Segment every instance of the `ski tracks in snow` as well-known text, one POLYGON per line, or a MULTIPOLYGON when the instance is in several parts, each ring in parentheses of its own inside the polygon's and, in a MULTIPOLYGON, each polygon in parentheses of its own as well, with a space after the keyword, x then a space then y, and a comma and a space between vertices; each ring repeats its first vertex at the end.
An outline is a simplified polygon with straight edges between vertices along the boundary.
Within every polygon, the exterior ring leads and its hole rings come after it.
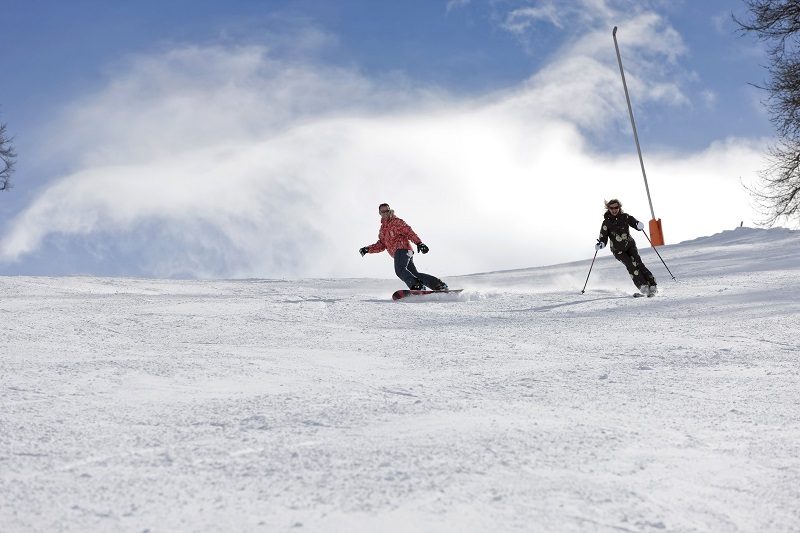
POLYGON ((670 247, 664 252, 680 281, 661 280, 658 297, 631 299, 632 288, 612 258, 598 259, 586 294, 579 293, 588 263, 447 279, 465 292, 392 303, 395 282, 378 280, 222 281, 113 280, 86 278, 0 278, 5 322, 0 369, 0 522, 10 531, 158 530, 325 531, 654 531, 792 531, 800 521, 800 423, 797 328, 800 297, 799 261, 788 261, 785 241, 757 248, 759 260, 768 262, 770 249, 781 255, 782 270, 742 269, 741 264, 757 265, 744 247, 696 255, 694 245, 670 247))

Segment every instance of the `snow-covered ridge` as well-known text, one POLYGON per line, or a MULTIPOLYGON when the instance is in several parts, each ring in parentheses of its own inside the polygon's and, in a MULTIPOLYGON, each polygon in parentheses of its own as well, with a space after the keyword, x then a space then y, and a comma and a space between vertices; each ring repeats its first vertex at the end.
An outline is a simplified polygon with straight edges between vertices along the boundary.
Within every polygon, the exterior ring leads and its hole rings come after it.
POLYGON ((604 250, 599 253, 585 294, 580 294, 591 261, 445 279, 465 293, 391 302, 397 279, 183 281, 76 277, 64 278, 0 277, 0 520, 2 531, 654 531, 795 531, 800 520, 800 418, 797 332, 800 314, 800 231, 739 229, 658 249, 678 281, 674 281, 636 233, 644 259, 660 282, 657 298, 630 298, 634 288, 623 267, 604 250))
POLYGON ((708 246, 738 244, 755 244, 769 242, 775 243, 785 240, 789 241, 796 240, 800 234, 800 231, 786 228, 760 228, 738 227, 732 230, 727 230, 710 236, 697 238, 692 240, 684 241, 679 245, 704 245, 708 246))

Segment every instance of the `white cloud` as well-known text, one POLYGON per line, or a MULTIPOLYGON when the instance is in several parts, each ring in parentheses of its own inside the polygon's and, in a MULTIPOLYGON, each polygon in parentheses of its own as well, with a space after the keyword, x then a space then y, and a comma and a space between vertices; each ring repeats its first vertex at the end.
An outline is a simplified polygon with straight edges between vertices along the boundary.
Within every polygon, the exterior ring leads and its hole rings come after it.
MULTIPOLYGON (((650 216, 635 154, 613 157, 598 155, 586 141, 585 133, 616 134, 617 117, 627 118, 615 63, 601 58, 596 47, 611 45, 610 32, 597 30, 564 48, 551 63, 518 88, 476 99, 464 99, 397 79, 371 80, 355 71, 275 58, 265 47, 189 47, 134 60, 104 89, 69 108, 53 126, 51 157, 66 161, 73 170, 52 183, 6 229, 0 252, 3 261, 23 260, 56 236, 97 240, 96 254, 116 254, 122 246, 135 249, 141 273, 162 276, 190 273, 199 276, 392 276, 388 257, 358 257, 357 248, 375 241, 378 227, 377 204, 387 200, 417 231, 433 250, 417 266, 440 275, 520 267, 571 260, 592 254, 603 198, 622 197, 628 211, 645 220, 650 216)), ((747 180, 760 164, 759 147, 750 141, 728 140, 695 154, 646 154, 651 191, 669 243, 715 232, 753 217, 739 177, 747 180)), ((644 14, 625 21, 631 88, 644 99, 680 102, 683 94, 644 60, 658 58, 662 64, 675 60, 681 41, 659 18, 644 14), (652 42, 653 31, 665 42, 652 42)))
POLYGON ((467 6, 471 3, 471 0, 448 0, 446 7, 446 12, 448 13, 454 10, 463 8, 467 6))
POLYGON ((700 94, 700 98, 704 105, 709 109, 714 108, 717 102, 717 95, 714 91, 710 90, 703 90, 700 94))
POLYGON ((518 34, 522 34, 531 28, 536 22, 544 20, 557 27, 562 27, 561 19, 558 14, 558 9, 555 4, 549 3, 536 7, 524 7, 511 10, 506 16, 503 25, 504 28, 513 33, 518 34))
MULTIPOLYGON (((531 54, 539 54, 536 44, 543 39, 542 25, 550 25, 559 29, 568 42, 550 62, 550 70, 573 58, 591 59, 605 66, 616 64, 611 33, 613 26, 619 26, 618 38, 629 85, 641 104, 651 100, 674 106, 690 106, 690 100, 682 86, 690 75, 681 68, 679 61, 688 51, 680 35, 666 20, 654 11, 645 9, 649 5, 659 5, 660 1, 622 0, 520 0, 495 4, 501 27, 514 34, 531 54)), ((571 74, 565 81, 576 79, 571 74)))

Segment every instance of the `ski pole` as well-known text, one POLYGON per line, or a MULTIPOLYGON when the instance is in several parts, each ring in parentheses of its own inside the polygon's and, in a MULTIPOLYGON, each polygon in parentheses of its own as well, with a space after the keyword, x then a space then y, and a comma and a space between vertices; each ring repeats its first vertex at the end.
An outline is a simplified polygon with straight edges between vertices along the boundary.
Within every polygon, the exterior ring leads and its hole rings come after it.
POLYGON ((589 277, 591 273, 598 251, 599 250, 596 250, 591 264, 590 267, 589 272, 587 275, 586 281, 584 286, 581 292, 581 294, 585 294, 585 289, 588 284, 589 277))
POLYGON ((646 232, 643 229, 642 231, 653 249, 655 251, 662 263, 665 267, 669 273, 673 280, 677 281, 675 277, 671 272, 656 248, 651 242, 649 237, 646 232))

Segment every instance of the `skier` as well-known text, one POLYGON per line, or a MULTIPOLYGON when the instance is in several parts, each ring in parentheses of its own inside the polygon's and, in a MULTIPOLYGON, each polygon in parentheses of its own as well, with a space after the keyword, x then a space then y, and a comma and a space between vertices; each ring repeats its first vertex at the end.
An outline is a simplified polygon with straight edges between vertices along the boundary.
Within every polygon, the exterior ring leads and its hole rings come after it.
POLYGON ((381 224, 377 242, 369 246, 365 246, 359 249, 359 253, 363 256, 368 253, 379 253, 385 250, 394 258, 395 274, 412 290, 422 290, 424 286, 436 291, 448 289, 447 285, 441 280, 434 276, 418 272, 413 262, 413 252, 409 241, 414 243, 421 254, 426 254, 429 250, 408 224, 398 217, 394 215, 394 211, 385 203, 378 205, 381 218, 381 224))
POLYGON ((623 212, 621 202, 617 199, 613 199, 605 203, 606 210, 598 239, 595 247, 598 251, 606 246, 607 242, 611 237, 611 250, 615 258, 625 265, 634 283, 643 295, 652 296, 656 294, 657 290, 656 280, 650 271, 644 265, 639 255, 636 244, 629 232, 629 227, 642 231, 644 227, 643 223, 639 221, 633 216, 623 212))

